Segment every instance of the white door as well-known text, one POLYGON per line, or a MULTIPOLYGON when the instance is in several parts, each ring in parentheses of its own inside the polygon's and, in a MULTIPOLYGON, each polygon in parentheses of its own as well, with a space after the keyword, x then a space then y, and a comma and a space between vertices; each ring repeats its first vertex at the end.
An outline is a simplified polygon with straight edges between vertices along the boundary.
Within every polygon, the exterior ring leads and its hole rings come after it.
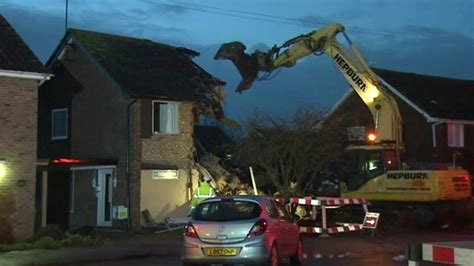
POLYGON ((97 220, 97 226, 112 226, 112 207, 113 175, 113 169, 98 169, 98 181, 99 189, 98 193, 97 220))

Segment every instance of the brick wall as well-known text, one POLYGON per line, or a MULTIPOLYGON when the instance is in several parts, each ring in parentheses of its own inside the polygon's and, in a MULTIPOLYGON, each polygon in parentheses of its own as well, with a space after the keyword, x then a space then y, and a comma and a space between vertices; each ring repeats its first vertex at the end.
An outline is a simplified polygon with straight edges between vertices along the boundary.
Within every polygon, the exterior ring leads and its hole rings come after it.
MULTIPOLYGON (((193 164, 193 153, 194 149, 193 128, 195 121, 195 116, 193 107, 193 103, 185 102, 179 104, 179 134, 175 135, 152 135, 148 137, 143 137, 143 129, 144 120, 148 119, 151 126, 151 116, 144 116, 143 111, 144 105, 151 107, 148 100, 137 100, 132 106, 131 117, 131 169, 131 207, 132 223, 136 228, 140 223, 143 195, 141 195, 142 185, 142 163, 169 165, 173 165, 177 166, 182 174, 180 178, 179 185, 169 187, 170 191, 166 194, 160 193, 156 194, 156 202, 160 202, 171 206, 183 204, 188 196, 186 186, 188 173, 193 164), (183 193, 182 197, 176 196, 177 200, 170 198, 170 194, 183 193)), ((162 213, 165 216, 170 213, 162 213)))
POLYGON ((131 105, 130 110, 130 170, 129 168, 130 175, 130 188, 131 192, 130 207, 131 222, 132 226, 137 227, 140 225, 140 188, 141 184, 140 180, 141 160, 141 131, 140 127, 141 123, 141 100, 137 100, 131 105))
POLYGON ((194 146, 194 142, 192 137, 194 121, 193 107, 193 103, 179 103, 179 134, 175 135, 153 135, 149 138, 142 139, 142 161, 169 162, 183 164, 178 167, 186 167, 186 162, 191 159, 194 146))
POLYGON ((22 240, 32 235, 34 227, 34 211, 35 189, 37 133, 37 80, 26 80, 0 77, 0 158, 5 159, 6 175, 0 179, 0 242, 5 242, 17 240, 22 240))

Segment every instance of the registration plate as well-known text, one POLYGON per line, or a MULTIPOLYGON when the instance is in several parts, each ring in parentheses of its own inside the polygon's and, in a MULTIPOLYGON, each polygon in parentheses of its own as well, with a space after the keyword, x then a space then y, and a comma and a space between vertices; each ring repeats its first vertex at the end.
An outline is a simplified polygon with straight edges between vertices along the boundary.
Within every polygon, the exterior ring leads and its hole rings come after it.
POLYGON ((237 249, 235 248, 209 248, 207 251, 207 255, 210 256, 236 256, 237 254, 237 249))

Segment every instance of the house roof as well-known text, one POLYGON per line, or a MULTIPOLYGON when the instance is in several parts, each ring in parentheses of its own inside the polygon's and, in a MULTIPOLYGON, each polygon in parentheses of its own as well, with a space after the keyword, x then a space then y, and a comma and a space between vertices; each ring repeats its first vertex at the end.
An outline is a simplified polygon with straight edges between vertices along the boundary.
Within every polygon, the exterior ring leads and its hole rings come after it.
POLYGON ((458 120, 474 120, 474 80, 463 80, 401 72, 394 71, 383 69, 373 69, 377 74, 406 98, 422 110, 434 118, 458 120))
POLYGON ((2 15, 0 15, 0 70, 36 73, 47 73, 47 72, 40 61, 22 39, 19 35, 2 15))
POLYGON ((181 100, 195 100, 204 98, 203 94, 209 93, 209 87, 226 84, 213 77, 192 61, 192 57, 200 53, 184 48, 179 48, 147 40, 75 29, 69 29, 69 33, 82 44, 89 53, 98 61, 130 96, 141 97, 160 97, 181 100))

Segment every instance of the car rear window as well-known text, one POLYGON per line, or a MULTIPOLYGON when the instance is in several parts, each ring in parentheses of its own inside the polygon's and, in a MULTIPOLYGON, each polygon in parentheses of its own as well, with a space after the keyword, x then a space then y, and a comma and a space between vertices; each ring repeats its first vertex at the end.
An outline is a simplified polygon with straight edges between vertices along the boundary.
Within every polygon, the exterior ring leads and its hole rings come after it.
POLYGON ((201 203, 196 209, 193 215, 193 219, 203 221, 231 221, 253 219, 259 217, 261 212, 261 209, 258 203, 247 201, 243 201, 233 200, 231 201, 213 201, 201 203))

